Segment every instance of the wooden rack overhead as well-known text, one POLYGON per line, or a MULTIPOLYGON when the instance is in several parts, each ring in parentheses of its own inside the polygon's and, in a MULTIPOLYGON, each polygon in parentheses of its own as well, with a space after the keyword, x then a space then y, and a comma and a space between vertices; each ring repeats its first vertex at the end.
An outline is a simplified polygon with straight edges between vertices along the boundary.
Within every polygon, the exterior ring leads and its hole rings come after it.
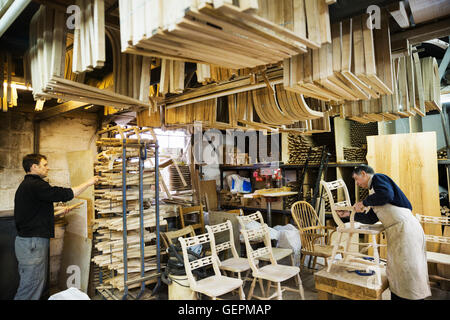
POLYGON ((287 9, 274 12, 271 8, 278 8, 280 3, 273 1, 239 0, 239 6, 234 6, 232 0, 213 1, 195 0, 173 1, 175 0, 155 1, 145 0, 135 1, 119 0, 122 52, 155 57, 201 63, 206 63, 236 69, 276 63, 297 54, 306 52, 306 48, 318 49, 323 42, 329 42, 331 37, 327 1, 296 0, 282 1, 287 9), (315 19, 305 19, 305 12, 315 19), (289 22, 289 28, 280 25, 289 22), (277 22, 270 21, 269 16, 277 22))
POLYGON ((389 24, 387 13, 383 12, 380 29, 373 29, 371 15, 365 14, 333 24, 331 31, 331 42, 323 44, 319 49, 308 49, 308 53, 295 56, 283 61, 285 88, 308 96, 327 101, 336 101, 378 98, 382 95, 391 95, 393 91, 393 86, 389 31, 389 24))

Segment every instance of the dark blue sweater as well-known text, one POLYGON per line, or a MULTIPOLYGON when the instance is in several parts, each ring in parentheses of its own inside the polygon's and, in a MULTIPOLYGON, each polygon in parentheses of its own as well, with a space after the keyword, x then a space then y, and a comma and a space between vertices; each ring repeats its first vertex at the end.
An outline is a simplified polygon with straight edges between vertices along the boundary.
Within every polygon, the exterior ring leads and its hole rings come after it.
MULTIPOLYGON (((389 203, 395 206, 405 208, 412 210, 412 206, 410 202, 405 195, 392 179, 386 175, 378 173, 373 175, 370 188, 373 188, 375 193, 369 196, 365 199, 363 201, 364 206, 381 206, 389 203)), ((355 221, 367 224, 371 224, 375 223, 379 220, 374 211, 371 208, 367 214, 363 213, 355 213, 355 221)))

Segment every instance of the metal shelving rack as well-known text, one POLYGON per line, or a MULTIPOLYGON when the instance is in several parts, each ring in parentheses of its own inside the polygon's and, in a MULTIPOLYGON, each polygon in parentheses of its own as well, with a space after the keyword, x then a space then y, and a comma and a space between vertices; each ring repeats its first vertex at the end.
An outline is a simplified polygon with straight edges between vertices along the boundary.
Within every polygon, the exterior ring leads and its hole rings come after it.
MULTIPOLYGON (((112 287, 103 286, 102 273, 100 268, 100 286, 96 289, 107 299, 112 300, 125 300, 129 298, 138 300, 144 296, 146 289, 146 282, 157 277, 156 284, 151 293, 152 298, 156 295, 161 285, 160 227, 159 192, 159 147, 155 136, 153 140, 147 139, 141 139, 139 135, 147 131, 151 132, 151 129, 141 129, 134 127, 124 129, 118 126, 109 127, 99 132, 100 135, 107 133, 112 134, 119 134, 121 138, 100 138, 98 145, 106 147, 120 147, 122 152, 122 197, 123 263, 124 270, 123 275, 123 281, 124 287, 123 294, 120 298, 112 291, 112 287), (128 247, 127 224, 127 216, 128 212, 127 205, 127 149, 139 150, 139 162, 138 166, 139 170, 139 224, 140 234, 139 238, 140 256, 140 279, 128 280, 128 247), (154 150, 154 166, 153 170, 155 177, 155 196, 152 204, 155 208, 156 236, 156 257, 157 273, 145 277, 145 269, 144 210, 144 161, 148 159, 148 150, 154 150), (141 282, 141 288, 139 292, 136 296, 129 292, 129 285, 133 284, 141 282), (136 135, 136 139, 129 139, 130 135, 136 135)), ((97 173, 101 176, 101 171, 97 173)))

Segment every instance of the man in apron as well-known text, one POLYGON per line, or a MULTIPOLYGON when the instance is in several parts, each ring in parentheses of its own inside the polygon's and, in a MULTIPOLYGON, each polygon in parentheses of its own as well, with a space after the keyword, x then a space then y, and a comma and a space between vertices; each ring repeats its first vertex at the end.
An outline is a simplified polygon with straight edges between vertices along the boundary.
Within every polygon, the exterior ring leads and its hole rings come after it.
MULTIPOLYGON (((411 204, 404 194, 391 178, 383 174, 375 173, 371 166, 361 165, 354 169, 352 176, 360 187, 369 189, 369 196, 361 202, 355 204, 355 221, 367 224, 373 224, 380 220, 385 228, 387 240, 387 263, 386 272, 391 293, 392 300, 406 299, 413 300, 423 299, 431 295, 428 276, 426 253, 426 243, 424 233, 421 225, 411 212, 412 208, 411 204), (370 208, 367 213, 363 213, 369 206, 370 208)), ((342 217, 349 217, 349 211, 342 211, 338 213, 342 217)))

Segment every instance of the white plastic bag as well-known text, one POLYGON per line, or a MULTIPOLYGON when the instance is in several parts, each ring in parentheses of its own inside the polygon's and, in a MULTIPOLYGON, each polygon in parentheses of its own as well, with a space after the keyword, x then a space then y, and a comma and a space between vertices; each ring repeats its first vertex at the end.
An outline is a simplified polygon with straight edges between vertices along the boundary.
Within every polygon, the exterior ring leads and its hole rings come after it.
POLYGON ((277 246, 279 248, 292 248, 294 255, 294 263, 296 266, 300 266, 301 246, 301 240, 299 231, 296 227, 291 224, 288 224, 284 226, 275 226, 274 229, 278 231, 279 235, 277 246))
POLYGON ((229 187, 230 187, 230 192, 235 193, 250 193, 251 191, 251 182, 249 178, 242 177, 236 174, 231 174, 226 177, 227 182, 229 187))
POLYGON ((50 296, 48 300, 91 300, 88 295, 78 289, 74 287, 71 287, 66 290, 62 291, 51 296, 50 296))

